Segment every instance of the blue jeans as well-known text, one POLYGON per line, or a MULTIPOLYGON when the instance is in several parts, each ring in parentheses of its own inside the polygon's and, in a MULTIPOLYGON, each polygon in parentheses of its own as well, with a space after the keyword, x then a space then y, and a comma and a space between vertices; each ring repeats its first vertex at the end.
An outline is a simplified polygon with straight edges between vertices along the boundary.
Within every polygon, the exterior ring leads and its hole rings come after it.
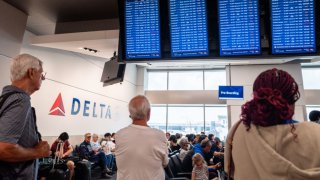
POLYGON ((107 163, 107 167, 112 170, 114 163, 114 155, 112 154, 108 154, 110 155, 106 155, 107 163))

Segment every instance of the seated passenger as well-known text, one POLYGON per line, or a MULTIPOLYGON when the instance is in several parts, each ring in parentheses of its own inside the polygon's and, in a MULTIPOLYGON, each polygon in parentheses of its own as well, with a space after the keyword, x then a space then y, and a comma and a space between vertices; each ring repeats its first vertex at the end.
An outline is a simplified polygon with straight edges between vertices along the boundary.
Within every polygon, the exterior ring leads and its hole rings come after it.
POLYGON ((217 175, 215 172, 216 169, 220 168, 221 165, 220 164, 210 165, 210 160, 213 156, 212 152, 211 154, 210 152, 212 144, 211 143, 208 139, 203 139, 205 140, 202 140, 201 144, 197 144, 192 150, 189 150, 184 159, 182 162, 182 167, 184 172, 191 172, 193 168, 192 159, 195 154, 200 154, 206 162, 210 171, 209 175, 211 179, 215 177, 217 177, 217 175))
POLYGON ((316 150, 320 148, 320 126, 314 123, 306 122, 298 122, 292 119, 294 114, 295 104, 300 97, 298 85, 290 74, 282 70, 272 69, 263 72, 257 77, 253 85, 253 99, 244 104, 242 108, 240 119, 231 129, 227 138, 225 153, 225 171, 229 172, 236 180, 249 180, 254 179, 277 180, 281 179, 300 180, 320 180, 320 153, 316 150), (231 170, 231 163, 235 164, 231 170))
POLYGON ((93 134, 92 137, 92 141, 90 143, 93 151, 96 152, 100 151, 102 149, 100 143, 98 142, 99 136, 97 134, 93 134))
POLYGON ((80 157, 90 161, 91 162, 99 164, 99 165, 101 168, 101 176, 104 177, 112 177, 109 175, 111 172, 107 166, 107 160, 105 155, 104 152, 100 151, 97 152, 93 151, 93 150, 90 143, 91 138, 91 134, 90 133, 86 133, 85 135, 85 139, 80 145, 79 147, 80 151, 80 157))
POLYGON ((313 122, 320 124, 320 111, 314 110, 310 112, 309 115, 309 119, 312 123, 313 122))
POLYGON ((169 152, 174 152, 179 150, 180 148, 180 147, 177 143, 177 139, 175 135, 171 135, 169 139, 170 143, 169 150, 169 152))
MULTIPOLYGON (((51 147, 52 156, 55 157, 55 156, 60 158, 61 159, 68 159, 71 155, 73 151, 73 147, 71 145, 68 140, 69 138, 69 137, 68 133, 64 132, 60 134, 57 140, 55 140, 51 147)), ((66 164, 66 168, 70 169, 69 170, 69 180, 72 180, 74 174, 74 170, 75 166, 73 161, 71 160, 67 160, 66 164)), ((41 177, 41 180, 45 180, 46 178, 49 174, 50 169, 45 169, 45 171, 39 172, 39 176, 41 177)))
POLYGON ((104 138, 101 143, 102 148, 106 156, 107 160, 107 165, 110 170, 112 170, 114 166, 115 162, 114 153, 115 149, 115 145, 112 141, 111 139, 111 135, 110 133, 106 133, 104 136, 104 138))
POLYGON ((180 150, 179 157, 181 161, 181 163, 188 152, 189 148, 189 144, 188 139, 184 137, 183 139, 182 137, 179 144, 181 148, 180 150))

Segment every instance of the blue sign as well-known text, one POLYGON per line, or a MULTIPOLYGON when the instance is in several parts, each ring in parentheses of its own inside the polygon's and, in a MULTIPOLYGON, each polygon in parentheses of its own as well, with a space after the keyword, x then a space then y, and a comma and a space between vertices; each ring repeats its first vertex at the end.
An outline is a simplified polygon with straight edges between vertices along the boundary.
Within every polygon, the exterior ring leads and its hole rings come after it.
POLYGON ((243 99, 243 86, 219 86, 219 99, 243 99))

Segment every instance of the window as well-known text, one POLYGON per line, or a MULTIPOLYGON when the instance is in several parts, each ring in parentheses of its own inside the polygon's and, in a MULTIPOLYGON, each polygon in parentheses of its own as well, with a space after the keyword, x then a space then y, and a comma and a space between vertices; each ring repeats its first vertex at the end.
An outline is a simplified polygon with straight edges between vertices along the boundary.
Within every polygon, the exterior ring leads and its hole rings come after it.
POLYGON ((167 73, 166 71, 163 71, 159 72, 148 72, 148 80, 147 89, 150 90, 167 90, 167 73))
POLYGON ((218 137, 222 140, 225 140, 227 135, 228 129, 228 123, 227 108, 226 106, 206 105, 189 105, 153 105, 151 111, 151 117, 148 123, 149 126, 159 129, 165 132, 170 132, 171 134, 180 133, 184 135, 192 133, 195 134, 199 134, 204 131, 207 135, 211 133, 218 137))
POLYGON ((315 80, 320 79, 320 68, 302 68, 302 73, 303 83, 304 89, 320 89, 320 83, 315 83, 315 80))
POLYGON ((211 133, 215 135, 215 137, 219 137, 221 140, 225 140, 228 132, 228 122, 227 107, 225 106, 209 106, 208 104, 205 108, 205 120, 206 134, 210 134, 211 133))
POLYGON ((166 105, 159 105, 155 106, 152 106, 151 110, 151 114, 150 119, 148 122, 148 124, 150 127, 158 129, 163 131, 166 132, 166 105))
POLYGON ((205 90, 218 90, 218 86, 221 85, 226 85, 226 74, 225 70, 207 70, 209 71, 204 71, 205 83, 205 90))
POLYGON ((169 90, 203 90, 203 71, 170 71, 169 74, 169 90))
POLYGON ((167 71, 169 70, 149 71, 147 73, 148 82, 145 90, 218 90, 218 85, 226 85, 226 71, 223 69, 219 69, 215 70, 189 70, 181 71, 177 70, 167 71))
POLYGON ((168 132, 173 133, 178 133, 187 134, 191 133, 198 134, 201 132, 204 132, 204 116, 203 107, 201 106, 185 106, 181 105, 179 106, 169 106, 168 109, 168 132))

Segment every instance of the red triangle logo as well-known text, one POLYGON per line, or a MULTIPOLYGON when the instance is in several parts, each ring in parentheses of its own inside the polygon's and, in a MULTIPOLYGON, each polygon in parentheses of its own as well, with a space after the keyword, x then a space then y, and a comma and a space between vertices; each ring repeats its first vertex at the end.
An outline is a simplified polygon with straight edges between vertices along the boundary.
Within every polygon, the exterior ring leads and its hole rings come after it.
POLYGON ((59 93, 59 94, 55 101, 50 110, 49 115, 64 116, 65 116, 65 112, 63 103, 61 95, 61 93, 59 93))

